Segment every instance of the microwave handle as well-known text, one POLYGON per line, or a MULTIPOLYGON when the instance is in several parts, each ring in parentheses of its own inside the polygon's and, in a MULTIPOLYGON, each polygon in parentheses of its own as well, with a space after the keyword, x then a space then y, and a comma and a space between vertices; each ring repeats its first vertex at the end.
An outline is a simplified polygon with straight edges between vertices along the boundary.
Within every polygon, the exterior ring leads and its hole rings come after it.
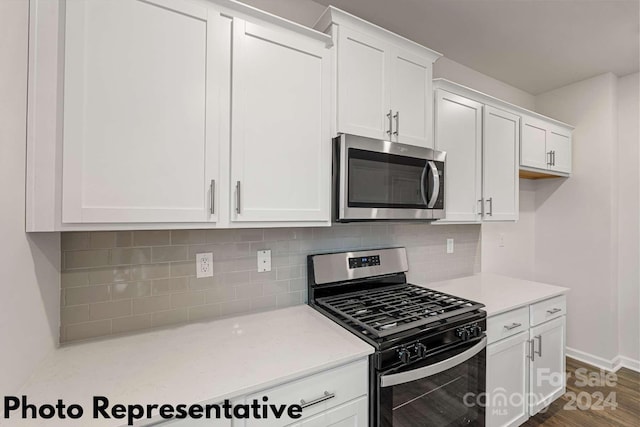
POLYGON ((409 371, 380 376, 380 386, 384 388, 414 381, 441 373, 458 365, 465 362, 480 353, 487 345, 487 339, 484 335, 481 340, 472 347, 448 359, 426 366, 409 371))
MULTIPOLYGON (((432 175, 433 181, 433 189, 427 204, 427 208, 433 209, 437 201, 439 195, 440 187, 440 179, 437 167, 434 161, 427 161, 427 165, 430 169, 432 175)), ((424 180, 423 181, 423 185, 425 185, 424 180)))
POLYGON ((421 177, 421 184, 420 188, 421 192, 421 195, 424 205, 428 205, 428 201, 426 195, 428 184, 426 178, 427 178, 427 174, 428 164, 425 164, 425 166, 423 169, 421 177))

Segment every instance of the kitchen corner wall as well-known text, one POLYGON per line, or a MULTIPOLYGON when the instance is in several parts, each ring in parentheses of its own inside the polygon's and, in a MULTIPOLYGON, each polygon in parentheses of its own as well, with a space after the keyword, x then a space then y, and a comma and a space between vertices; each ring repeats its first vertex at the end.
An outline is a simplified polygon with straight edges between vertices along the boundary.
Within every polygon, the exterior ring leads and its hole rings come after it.
POLYGON ((618 289, 617 270, 618 248, 617 241, 618 221, 617 108, 617 77, 608 73, 572 84, 537 96, 536 101, 537 111, 574 125, 573 140, 573 169, 570 179, 541 180, 536 184, 535 243, 535 278, 540 281, 572 288, 567 297, 567 348, 568 354, 611 369, 619 353, 618 338, 618 289))
POLYGON ((99 232, 71 232, 62 234, 61 342, 67 342, 158 327, 278 308, 306 303, 306 255, 330 251, 400 246, 407 247, 410 271, 409 280, 415 283, 425 283, 473 274, 480 270, 480 225, 382 224, 337 224, 329 228, 316 228, 99 232), (213 278, 195 278, 195 255, 202 252, 213 252, 213 278), (272 272, 257 273, 256 250, 272 250, 272 272), (454 238, 454 254, 446 254, 446 238, 454 238))
MULTIPOLYGON (((0 396, 16 394, 42 360, 53 350, 58 341, 60 240, 58 233, 25 234, 25 199, 26 115, 28 31, 29 2, 0 0, 0 193, 2 197, 0 212, 0 234, 2 241, 0 248, 0 270, 2 274, 2 297, 0 301, 0 367, 0 396)), ((0 402, 0 413, 3 412, 4 398, 0 402)))

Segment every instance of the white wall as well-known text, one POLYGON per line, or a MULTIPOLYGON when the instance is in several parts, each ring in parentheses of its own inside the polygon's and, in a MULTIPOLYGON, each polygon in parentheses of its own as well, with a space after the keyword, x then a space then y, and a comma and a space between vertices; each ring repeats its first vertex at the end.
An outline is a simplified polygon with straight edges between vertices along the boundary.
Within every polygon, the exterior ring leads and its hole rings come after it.
POLYGON ((474 89, 503 100, 527 109, 534 110, 535 106, 535 96, 529 93, 474 70, 470 68, 445 57, 442 57, 435 62, 433 73, 435 78, 444 78, 474 89))
POLYGON ((326 7, 311 0, 239 0, 244 3, 262 10, 312 28, 316 21, 322 14, 326 7))
POLYGON ((570 179, 541 180, 537 183, 535 223, 535 278, 540 281, 569 287, 568 304, 567 343, 569 348, 597 356, 607 362, 618 356, 617 242, 617 114, 617 78, 609 73, 563 87, 536 97, 537 111, 576 126, 573 135, 573 171, 570 179))
POLYGON ((2 198, 0 213, 0 271, 3 291, 0 300, 0 395, 15 394, 39 362, 56 345, 59 327, 59 286, 60 247, 59 234, 46 234, 27 236, 24 231, 25 203, 25 191, 26 111, 28 0, 1 0, 0 5, 0 194, 2 198))
POLYGON ((534 280, 535 242, 535 201, 536 181, 525 179, 520 179, 520 188, 519 197, 520 207, 519 220, 514 223, 509 222, 501 223, 487 223, 482 225, 481 254, 481 271, 501 274, 526 280, 534 280))
MULTIPOLYGON (((639 72, 618 79, 618 153, 619 197, 618 216, 619 232, 618 236, 619 326, 620 355, 636 361, 640 361, 640 275, 639 271, 640 255, 639 247, 640 243, 639 223, 640 217, 639 201, 640 197, 639 118, 639 91, 639 72)), ((640 362, 636 362, 639 367, 640 362)))

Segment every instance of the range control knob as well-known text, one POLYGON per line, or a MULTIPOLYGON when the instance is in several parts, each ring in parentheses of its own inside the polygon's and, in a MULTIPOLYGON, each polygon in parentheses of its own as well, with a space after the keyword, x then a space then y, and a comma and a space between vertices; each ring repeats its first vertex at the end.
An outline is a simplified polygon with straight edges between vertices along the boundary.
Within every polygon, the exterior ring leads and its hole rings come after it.
POLYGON ((468 330, 464 328, 459 328, 457 331, 458 338, 459 336, 462 341, 465 341, 469 339, 469 335, 470 335, 468 330))
POLYGON ((408 350, 404 348, 398 351, 398 356, 401 362, 405 364, 406 364, 409 362, 410 358, 410 354, 408 350))
POLYGON ((475 337, 480 337, 482 334, 482 328, 479 326, 476 325, 471 328, 471 332, 474 338, 475 337))
POLYGON ((423 358, 426 356, 427 352, 427 348, 424 344, 420 343, 419 342, 416 346, 416 351, 419 358, 423 358))

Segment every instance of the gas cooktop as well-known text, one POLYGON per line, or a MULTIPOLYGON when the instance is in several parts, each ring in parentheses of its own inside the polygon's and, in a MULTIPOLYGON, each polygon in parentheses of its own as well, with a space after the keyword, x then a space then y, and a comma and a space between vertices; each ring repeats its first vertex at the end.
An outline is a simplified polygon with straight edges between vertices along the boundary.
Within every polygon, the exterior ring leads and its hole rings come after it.
POLYGON ((411 284, 405 284, 386 286, 375 289, 369 289, 324 297, 316 298, 315 302, 338 317, 348 321, 352 325, 373 337, 381 338, 430 324, 441 324, 443 320, 463 314, 479 310, 483 305, 451 295, 411 284))

